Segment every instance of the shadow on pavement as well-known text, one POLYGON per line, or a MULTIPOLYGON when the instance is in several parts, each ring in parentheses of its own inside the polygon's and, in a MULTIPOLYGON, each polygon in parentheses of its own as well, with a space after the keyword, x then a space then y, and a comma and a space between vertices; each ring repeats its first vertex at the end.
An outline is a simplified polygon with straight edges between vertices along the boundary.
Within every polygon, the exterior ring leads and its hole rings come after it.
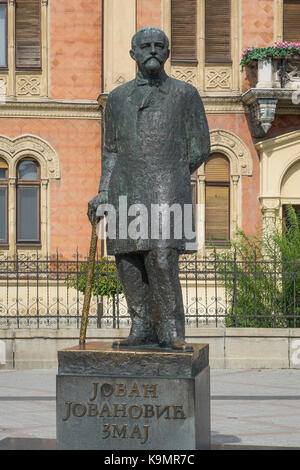
POLYGON ((0 441, 0 450, 56 450, 56 439, 50 439, 28 438, 6 438, 0 441))

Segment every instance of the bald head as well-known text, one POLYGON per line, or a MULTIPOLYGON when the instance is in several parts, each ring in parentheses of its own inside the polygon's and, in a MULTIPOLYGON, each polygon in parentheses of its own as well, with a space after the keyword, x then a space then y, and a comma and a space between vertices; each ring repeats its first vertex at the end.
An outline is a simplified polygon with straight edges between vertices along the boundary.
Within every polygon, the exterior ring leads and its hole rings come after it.
POLYGON ((164 42, 167 48, 169 48, 169 40, 164 31, 156 27, 148 26, 150 27, 144 27, 137 31, 133 37, 132 40, 131 45, 132 49, 135 49, 137 45, 137 41, 144 35, 149 37, 150 36, 155 32, 156 34, 160 35, 164 42))

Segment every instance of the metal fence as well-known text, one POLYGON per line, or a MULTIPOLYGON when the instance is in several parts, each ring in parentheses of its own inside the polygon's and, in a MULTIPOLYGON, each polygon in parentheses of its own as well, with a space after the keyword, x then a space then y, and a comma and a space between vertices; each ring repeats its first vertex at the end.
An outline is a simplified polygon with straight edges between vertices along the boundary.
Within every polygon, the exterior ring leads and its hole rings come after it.
MULTIPOLYGON (((222 259, 214 253, 205 259, 201 259, 196 256, 185 256, 180 258, 179 268, 187 327, 295 327, 300 327, 300 261, 286 261, 275 259, 267 261, 242 261, 237 259, 235 253, 222 259)), ((64 260, 57 256, 42 259, 36 255, 0 259, 0 328, 76 328, 80 326, 87 261, 83 259, 77 254, 73 260, 64 260)), ((93 295, 91 303, 88 326, 96 328, 112 328, 129 327, 130 320, 114 260, 97 259, 93 284, 93 295)))

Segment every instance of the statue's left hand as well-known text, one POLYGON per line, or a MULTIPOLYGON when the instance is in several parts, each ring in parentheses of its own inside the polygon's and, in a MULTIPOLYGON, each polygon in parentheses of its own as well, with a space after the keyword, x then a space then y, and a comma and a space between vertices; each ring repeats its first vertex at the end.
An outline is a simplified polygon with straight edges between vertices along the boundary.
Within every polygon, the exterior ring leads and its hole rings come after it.
POLYGON ((88 210, 87 214, 90 221, 92 225, 97 217, 96 215, 97 209, 100 204, 106 204, 107 202, 107 192, 105 191, 101 191, 103 192, 99 192, 97 196, 91 200, 88 204, 88 210))

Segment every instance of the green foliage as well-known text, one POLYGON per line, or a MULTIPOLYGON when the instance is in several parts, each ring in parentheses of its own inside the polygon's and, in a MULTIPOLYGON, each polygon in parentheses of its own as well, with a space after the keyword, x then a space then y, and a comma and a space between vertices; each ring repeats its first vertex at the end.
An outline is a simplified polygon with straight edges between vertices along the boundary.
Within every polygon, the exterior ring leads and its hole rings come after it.
POLYGON ((273 230, 266 234, 258 233, 254 236, 248 236, 242 231, 237 232, 232 251, 216 254, 218 278, 225 287, 231 307, 226 322, 227 327, 235 326, 244 327, 300 327, 300 231, 297 216, 292 206, 287 206, 286 225, 284 231, 279 224, 273 226, 273 230))
POLYGON ((244 66, 248 64, 253 61, 262 60, 269 58, 274 58, 276 59, 285 57, 289 55, 294 56, 300 55, 300 43, 290 42, 291 43, 285 42, 281 43, 275 42, 274 46, 263 48, 259 48, 249 47, 244 50, 242 55, 242 59, 240 63, 243 71, 244 66))
MULTIPOLYGON (((104 257, 95 263, 94 274, 92 284, 92 292, 94 296, 105 296, 112 298, 122 293, 122 286, 117 274, 116 264, 104 257)), ((67 281, 67 284, 72 287, 83 293, 85 292, 86 282, 87 263, 80 263, 79 272, 70 276, 67 281)))

